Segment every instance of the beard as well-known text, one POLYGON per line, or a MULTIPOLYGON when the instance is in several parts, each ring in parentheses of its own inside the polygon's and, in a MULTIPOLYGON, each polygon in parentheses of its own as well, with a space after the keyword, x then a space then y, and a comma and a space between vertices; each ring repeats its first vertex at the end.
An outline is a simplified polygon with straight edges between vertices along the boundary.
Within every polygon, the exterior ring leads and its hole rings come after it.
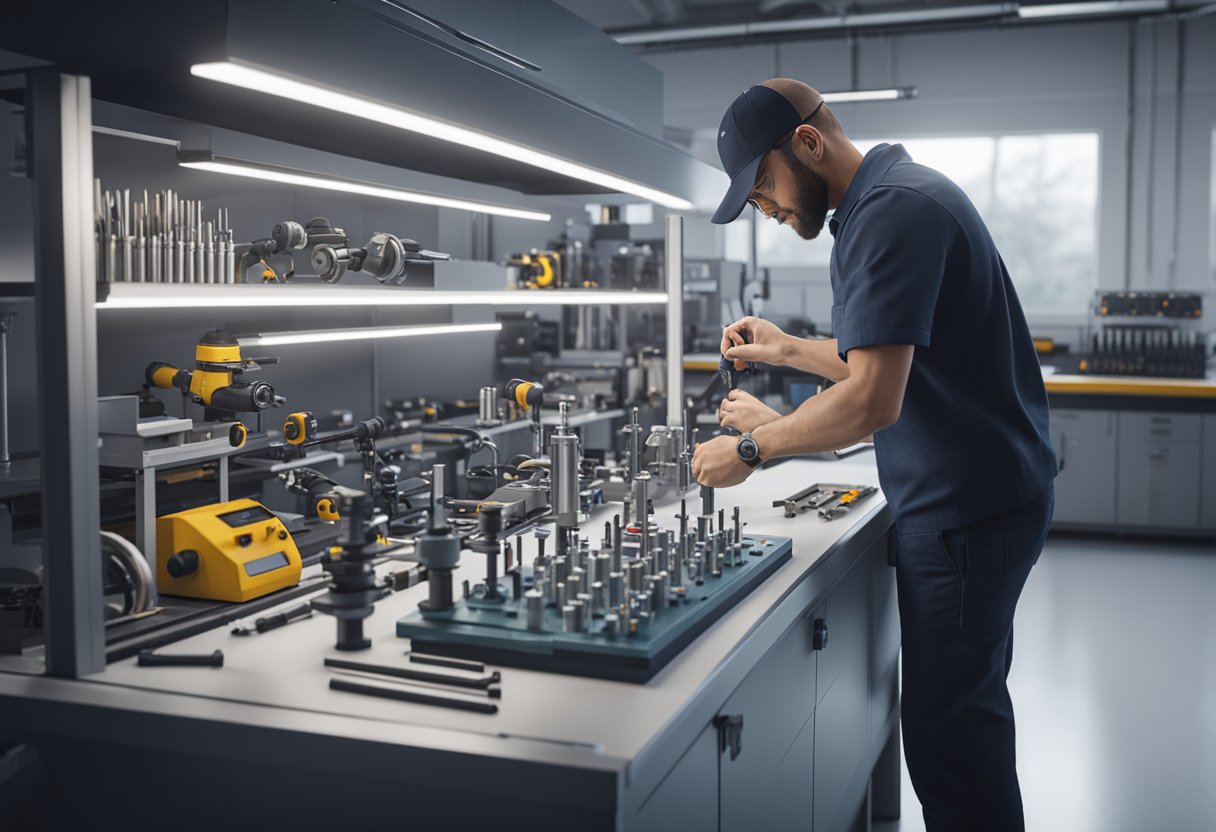
POLYGON ((823 228, 828 210, 828 189, 825 181, 817 174, 798 160, 791 146, 787 143, 781 147, 790 170, 794 177, 795 190, 794 205, 789 211, 793 229, 801 238, 808 241, 817 238, 823 228))

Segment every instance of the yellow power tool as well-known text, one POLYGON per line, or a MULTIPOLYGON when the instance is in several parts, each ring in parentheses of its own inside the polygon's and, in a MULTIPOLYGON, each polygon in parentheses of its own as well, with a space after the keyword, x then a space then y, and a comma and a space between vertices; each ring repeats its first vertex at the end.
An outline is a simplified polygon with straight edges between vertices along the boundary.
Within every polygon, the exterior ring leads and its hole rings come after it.
POLYGON ((240 499, 195 508, 157 518, 157 585, 161 594, 234 602, 244 602, 299 583, 302 563, 296 544, 280 518, 254 500, 240 499))
POLYGON ((542 288, 556 288, 564 285, 561 253, 554 251, 546 251, 534 250, 530 253, 511 255, 508 259, 508 266, 517 270, 517 284, 531 289, 542 288))
POLYGON ((196 361, 194 370, 181 369, 163 362, 153 362, 145 369, 145 380, 149 386, 164 389, 178 389, 205 408, 204 418, 210 422, 232 417, 237 413, 254 413, 285 404, 285 398, 276 394, 274 387, 266 381, 243 382, 234 380, 235 376, 260 369, 262 365, 278 363, 278 358, 242 358, 237 338, 223 330, 213 330, 206 333, 197 343, 195 356, 196 361))

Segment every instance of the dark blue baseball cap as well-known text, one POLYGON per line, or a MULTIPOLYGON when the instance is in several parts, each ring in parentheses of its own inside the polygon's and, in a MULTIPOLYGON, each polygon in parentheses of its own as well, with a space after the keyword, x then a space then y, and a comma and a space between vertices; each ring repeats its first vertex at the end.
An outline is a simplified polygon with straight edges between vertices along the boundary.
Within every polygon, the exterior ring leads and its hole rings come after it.
POLYGON ((778 78, 751 87, 735 99, 721 121, 718 134, 717 147, 723 167, 731 179, 730 187, 712 218, 714 224, 726 224, 735 220, 743 210, 754 187, 757 173, 764 156, 784 137, 794 131, 823 99, 811 87, 792 79, 778 78))

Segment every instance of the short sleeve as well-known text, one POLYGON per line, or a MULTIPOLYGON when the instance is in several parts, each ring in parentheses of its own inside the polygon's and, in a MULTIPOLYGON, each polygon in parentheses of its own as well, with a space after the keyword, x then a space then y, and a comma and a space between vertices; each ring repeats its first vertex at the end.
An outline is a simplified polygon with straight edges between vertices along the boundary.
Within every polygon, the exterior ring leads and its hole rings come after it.
POLYGON ((869 346, 900 344, 926 347, 930 345, 934 313, 946 268, 948 257, 957 235, 958 225, 953 216, 930 197, 908 188, 884 187, 873 190, 851 212, 834 254, 839 272, 839 290, 833 314, 834 332, 842 360, 851 349, 869 346))

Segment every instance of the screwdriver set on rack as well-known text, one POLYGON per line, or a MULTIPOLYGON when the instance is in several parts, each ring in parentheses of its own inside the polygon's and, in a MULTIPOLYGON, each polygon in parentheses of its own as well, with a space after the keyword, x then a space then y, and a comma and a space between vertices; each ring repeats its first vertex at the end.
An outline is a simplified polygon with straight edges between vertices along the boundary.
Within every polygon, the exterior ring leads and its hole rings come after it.
POLYGON ((1202 297, 1196 293, 1139 291, 1097 292, 1093 311, 1102 324, 1091 335, 1091 350, 1080 357, 1077 368, 1083 374, 1188 378, 1205 378, 1208 356, 1207 338, 1198 325, 1202 312, 1202 297))
POLYGON ((171 189, 151 194, 144 190, 142 200, 132 201, 131 189, 102 191, 100 180, 94 180, 95 243, 98 282, 168 283, 238 283, 235 249, 227 208, 213 211, 214 219, 208 219, 202 201, 185 199, 171 189))

